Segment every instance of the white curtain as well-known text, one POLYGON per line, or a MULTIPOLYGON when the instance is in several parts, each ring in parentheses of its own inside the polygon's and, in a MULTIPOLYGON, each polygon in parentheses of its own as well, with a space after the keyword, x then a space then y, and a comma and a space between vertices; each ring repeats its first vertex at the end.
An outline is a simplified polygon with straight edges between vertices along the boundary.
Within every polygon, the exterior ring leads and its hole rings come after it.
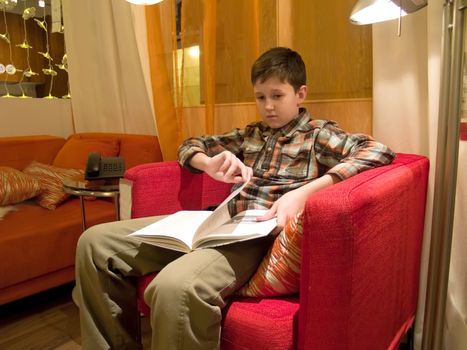
POLYGON ((69 78, 71 90, 73 114, 76 132, 94 131, 99 132, 112 132, 142 134, 156 134, 156 128, 149 82, 146 42, 146 33, 140 28, 145 28, 144 7, 137 8, 122 0, 82 0, 78 1, 63 0, 63 15, 65 30, 65 40, 69 66, 69 78))
MULTIPOLYGON (((434 179, 435 171, 441 63, 441 42, 442 32, 443 0, 430 0, 427 7, 402 19, 402 35, 397 37, 397 20, 373 25, 374 109, 374 136, 392 147, 395 151, 422 154, 430 158, 430 176, 422 257, 419 298, 415 329, 415 349, 421 347, 430 244, 434 179)), ((445 333, 445 350, 467 349, 467 281, 465 272, 467 261, 464 254, 467 249, 466 227, 467 207, 467 193, 465 188, 467 177, 465 173, 467 152, 461 147, 459 162, 459 177, 458 182, 452 256, 446 312, 445 333)))
POLYGON ((461 141, 459 149, 459 164, 457 184, 456 202, 450 269, 448 291, 446 304, 445 345, 445 350, 463 350, 467 349, 467 273, 465 272, 467 267, 467 259, 466 255, 467 247, 467 141, 461 141))

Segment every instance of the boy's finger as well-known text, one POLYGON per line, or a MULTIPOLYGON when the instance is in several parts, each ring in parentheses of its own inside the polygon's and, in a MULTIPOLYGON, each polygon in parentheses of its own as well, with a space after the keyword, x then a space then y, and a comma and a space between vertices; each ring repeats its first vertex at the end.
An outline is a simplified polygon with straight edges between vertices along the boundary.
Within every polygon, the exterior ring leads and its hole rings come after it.
POLYGON ((226 173, 231 166, 231 160, 227 158, 225 158, 222 163, 220 167, 219 166, 219 171, 223 173, 226 173))
POLYGON ((225 172, 225 177, 228 178, 233 178, 240 175, 241 173, 239 169, 238 168, 237 164, 233 163, 231 163, 229 168, 225 172))
POLYGON ((250 180, 251 176, 249 169, 251 168, 244 166, 243 165, 241 169, 243 182, 248 182, 250 180))
POLYGON ((243 176, 236 176, 233 178, 233 182, 236 183, 243 183, 244 181, 242 177, 243 176))
POLYGON ((276 207, 273 205, 265 214, 256 218, 257 221, 265 221, 274 218, 276 214, 276 207))

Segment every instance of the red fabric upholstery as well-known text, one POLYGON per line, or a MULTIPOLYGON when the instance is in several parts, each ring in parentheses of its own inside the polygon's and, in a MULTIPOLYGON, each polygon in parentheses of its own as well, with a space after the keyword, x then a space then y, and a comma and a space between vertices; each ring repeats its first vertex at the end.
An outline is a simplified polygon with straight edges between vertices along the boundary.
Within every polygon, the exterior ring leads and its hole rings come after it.
POLYGON ((415 314, 418 293, 420 253, 423 232, 428 166, 426 159, 410 155, 400 155, 393 164, 366 172, 327 189, 307 203, 304 221, 304 242, 302 256, 301 290, 300 301, 300 317, 299 334, 300 348, 317 349, 384 349, 390 344, 402 325, 415 314))
MULTIPOLYGON (((265 299, 235 298, 224 311, 221 349, 227 349, 368 349, 394 349, 413 321, 417 303, 420 255, 423 230, 428 172, 428 160, 423 156, 399 154, 391 165, 364 172, 310 197, 305 208, 300 296, 265 299)), ((202 208, 220 202, 228 194, 229 186, 218 183, 201 174, 194 175, 182 169, 173 161, 139 166, 127 171, 125 177, 133 182, 132 193, 132 217, 138 217, 170 213, 182 209, 202 208)), ((154 275, 140 278, 139 295, 141 303, 144 289, 154 275)))
POLYGON ((467 122, 462 122, 460 125, 460 140, 465 141, 467 141, 467 122))
POLYGON ((230 192, 231 185, 217 182, 202 174, 193 174, 186 170, 178 166, 178 163, 174 161, 145 164, 129 169, 125 174, 126 179, 132 181, 132 218, 166 214, 173 213, 180 210, 200 209, 220 203, 230 192))
POLYGON ((262 299, 250 298, 234 299, 224 310, 222 338, 222 350, 247 349, 296 349, 296 334, 298 322, 299 301, 297 297, 291 297, 289 298, 277 298, 273 299, 267 298, 262 299))

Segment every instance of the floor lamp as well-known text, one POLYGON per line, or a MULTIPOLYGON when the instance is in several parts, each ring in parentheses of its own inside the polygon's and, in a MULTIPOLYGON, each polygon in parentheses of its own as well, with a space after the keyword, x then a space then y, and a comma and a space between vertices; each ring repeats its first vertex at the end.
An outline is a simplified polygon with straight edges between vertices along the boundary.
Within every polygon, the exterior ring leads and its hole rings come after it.
POLYGON ((465 8, 467 7, 467 0, 445 0, 443 13, 441 78, 436 165, 432 226, 426 300, 422 342, 422 350, 443 349, 443 339, 451 250, 456 190, 459 144, 459 135, 462 93, 462 76, 465 8))
MULTIPOLYGON (((437 350, 443 348, 444 325, 452 240, 455 203, 459 145, 459 134, 461 111, 462 80, 464 21, 464 11, 467 6, 467 0, 445 0, 443 12, 442 45, 441 78, 438 123, 438 133, 431 237, 422 343, 422 350, 437 350)), ((351 22, 355 24, 369 24, 391 19, 399 18, 399 29, 401 17, 426 5, 426 1, 420 0, 359 0, 351 13, 351 22), (378 6, 385 7, 381 12, 376 11, 378 6)))

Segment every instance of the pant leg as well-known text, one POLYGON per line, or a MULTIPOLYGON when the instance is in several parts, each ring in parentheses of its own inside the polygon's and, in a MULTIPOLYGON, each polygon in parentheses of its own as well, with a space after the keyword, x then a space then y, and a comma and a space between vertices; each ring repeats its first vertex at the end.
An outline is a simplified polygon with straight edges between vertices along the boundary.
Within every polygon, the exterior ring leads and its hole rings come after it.
POLYGON ((214 249, 201 249, 182 256, 169 264, 161 270, 145 291, 145 301, 151 308, 152 350, 170 350, 174 349, 183 350, 206 350, 219 348, 221 327, 221 308, 226 305, 226 298, 243 285, 256 270, 261 260, 271 243, 271 236, 260 239, 238 243, 214 249))
POLYGON ((76 289, 78 294, 82 337, 82 349, 96 350, 101 349, 137 349, 142 347, 136 340, 139 334, 139 315, 136 303, 136 290, 134 282, 134 277, 160 270, 171 261, 179 257, 181 253, 143 244, 134 239, 128 238, 128 234, 157 220, 157 217, 138 219, 108 223, 94 226, 85 231, 79 240, 77 247, 76 260, 76 289))

